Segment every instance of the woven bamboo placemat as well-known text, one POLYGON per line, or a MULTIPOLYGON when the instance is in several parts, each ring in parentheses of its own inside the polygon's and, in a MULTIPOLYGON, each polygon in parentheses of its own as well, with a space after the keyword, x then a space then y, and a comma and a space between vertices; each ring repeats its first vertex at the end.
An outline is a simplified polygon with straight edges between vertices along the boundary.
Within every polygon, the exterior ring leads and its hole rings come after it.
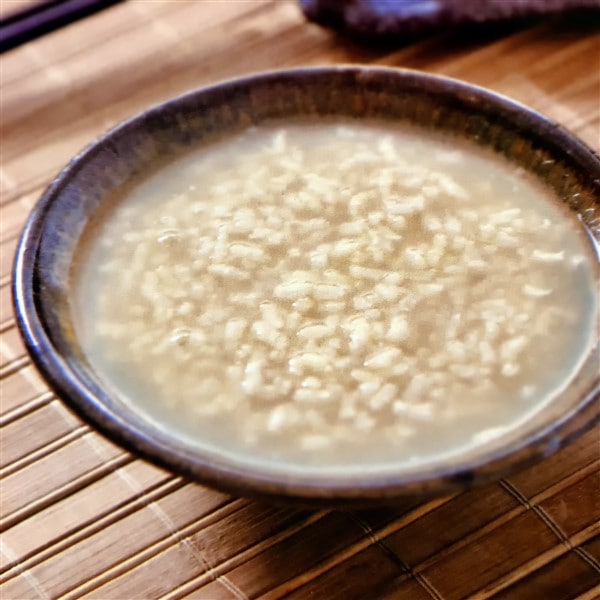
POLYGON ((600 598, 600 441, 597 429, 541 464, 492 485, 460 495, 423 502, 405 501, 385 510, 315 512, 240 500, 190 483, 158 469, 112 445, 71 414, 39 379, 18 337, 10 303, 10 266, 20 227, 44 187, 71 156, 108 127, 150 105, 194 87, 253 71, 299 65, 361 62, 418 68, 457 77, 503 92, 561 122, 597 150, 600 146, 600 38, 597 24, 571 19, 495 27, 480 35, 448 32, 391 52, 363 48, 305 21, 295 3, 286 1, 132 0, 7 53, 1 63, 2 112, 0 289, 1 465, 1 594, 2 599, 91 597, 101 599, 166 598, 339 598, 450 599, 495 597, 539 600, 600 598))

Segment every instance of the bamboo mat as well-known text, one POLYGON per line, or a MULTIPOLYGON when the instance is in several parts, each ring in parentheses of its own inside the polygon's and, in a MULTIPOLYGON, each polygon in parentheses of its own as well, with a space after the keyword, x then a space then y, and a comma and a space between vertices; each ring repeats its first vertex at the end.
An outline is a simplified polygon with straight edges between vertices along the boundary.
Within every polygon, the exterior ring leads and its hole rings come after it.
POLYGON ((406 599, 508 598, 542 600, 600 598, 600 441, 597 429, 543 463, 485 488, 424 503, 406 500, 386 510, 313 512, 237 499, 185 481, 128 454, 90 430, 50 393, 30 363, 16 330, 10 302, 10 265, 20 227, 44 187, 69 158, 105 129, 152 104, 189 89, 250 71, 301 65, 361 62, 417 68, 461 78, 498 90, 558 120, 597 150, 600 146, 600 38, 597 24, 570 19, 497 27, 476 35, 448 33, 392 51, 364 49, 304 21, 295 3, 286 1, 131 0, 6 54, 2 59, 1 255, 0 262, 1 489, 0 594, 2 599, 91 597, 96 599, 183 598, 406 599))

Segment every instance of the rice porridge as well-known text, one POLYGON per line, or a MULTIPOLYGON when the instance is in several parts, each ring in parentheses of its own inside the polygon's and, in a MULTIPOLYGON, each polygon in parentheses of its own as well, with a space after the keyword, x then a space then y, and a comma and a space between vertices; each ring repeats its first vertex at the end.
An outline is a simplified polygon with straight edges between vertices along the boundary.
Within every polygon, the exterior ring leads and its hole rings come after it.
POLYGON ((97 223, 90 242, 83 246, 74 280, 78 335, 89 362, 114 391, 159 426, 173 430, 190 442, 244 460, 260 461, 287 469, 312 467, 346 469, 432 462, 486 442, 536 412, 568 381, 592 345, 597 325, 595 266, 590 244, 538 183, 511 165, 476 147, 393 124, 324 123, 262 126, 201 147, 124 190, 97 223))

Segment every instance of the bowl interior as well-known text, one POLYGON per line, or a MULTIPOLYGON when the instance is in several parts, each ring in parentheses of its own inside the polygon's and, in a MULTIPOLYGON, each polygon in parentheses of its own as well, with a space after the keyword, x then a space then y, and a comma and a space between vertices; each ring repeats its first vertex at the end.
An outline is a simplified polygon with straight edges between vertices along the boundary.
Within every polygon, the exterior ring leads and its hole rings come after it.
POLYGON ((550 186, 559 200, 580 219, 592 239, 600 240, 600 161, 589 149, 552 123, 510 101, 468 85, 415 72, 356 68, 297 70, 238 80, 189 94, 148 111, 116 128, 78 156, 53 183, 34 211, 26 228, 16 264, 15 297, 20 326, 33 358, 58 393, 88 419, 118 441, 160 463, 207 482, 238 491, 313 498, 351 499, 451 489, 474 479, 483 480, 550 453, 598 416, 593 400, 598 395, 598 347, 597 343, 570 386, 520 429, 469 454, 462 455, 442 466, 360 476, 327 476, 327 485, 318 473, 293 475, 240 465, 216 453, 197 451, 157 428, 107 390, 83 354, 74 331, 71 306, 72 265, 90 220, 117 188, 204 141, 269 120, 333 116, 354 119, 378 119, 409 122, 427 129, 444 131, 494 150, 550 186))

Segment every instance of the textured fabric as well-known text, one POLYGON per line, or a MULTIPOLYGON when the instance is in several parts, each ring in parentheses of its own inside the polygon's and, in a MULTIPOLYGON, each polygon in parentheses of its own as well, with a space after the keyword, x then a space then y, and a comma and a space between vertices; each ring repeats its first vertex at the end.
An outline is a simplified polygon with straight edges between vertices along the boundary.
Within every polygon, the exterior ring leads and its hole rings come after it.
POLYGON ((301 7, 308 18, 325 25, 330 25, 361 36, 408 38, 441 30, 449 26, 494 22, 503 20, 561 13, 566 11, 583 10, 600 11, 600 0, 300 0, 301 7))

